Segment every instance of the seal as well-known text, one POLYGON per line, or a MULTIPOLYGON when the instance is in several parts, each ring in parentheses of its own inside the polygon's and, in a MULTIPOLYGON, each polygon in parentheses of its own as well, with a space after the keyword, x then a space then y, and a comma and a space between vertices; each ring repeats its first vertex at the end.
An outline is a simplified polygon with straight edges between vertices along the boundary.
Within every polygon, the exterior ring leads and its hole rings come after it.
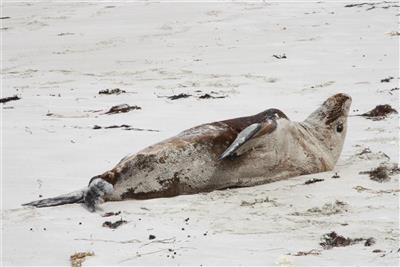
POLYGON ((347 130, 347 118, 351 103, 351 97, 345 94, 339 93, 327 99, 324 103, 302 122, 291 121, 283 112, 277 109, 269 109, 255 115, 204 124, 184 131, 177 135, 124 158, 112 169, 92 178, 87 188, 65 195, 31 202, 23 205, 43 207, 82 202, 91 211, 95 211, 97 205, 101 200, 112 201, 131 199, 146 199, 164 197, 171 197, 183 194, 192 194, 229 188, 254 186, 306 174, 328 171, 333 169, 341 153, 347 130))

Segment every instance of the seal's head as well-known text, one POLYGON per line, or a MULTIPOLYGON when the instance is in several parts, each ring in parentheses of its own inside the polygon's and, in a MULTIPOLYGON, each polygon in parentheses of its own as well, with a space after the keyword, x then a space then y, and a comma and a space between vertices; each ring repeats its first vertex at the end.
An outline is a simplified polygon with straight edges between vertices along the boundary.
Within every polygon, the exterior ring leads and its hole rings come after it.
POLYGON ((330 97, 304 121, 304 124, 314 130, 316 137, 325 144, 332 155, 332 162, 335 164, 339 157, 343 146, 347 130, 347 118, 352 100, 351 97, 342 93, 340 93, 330 97))

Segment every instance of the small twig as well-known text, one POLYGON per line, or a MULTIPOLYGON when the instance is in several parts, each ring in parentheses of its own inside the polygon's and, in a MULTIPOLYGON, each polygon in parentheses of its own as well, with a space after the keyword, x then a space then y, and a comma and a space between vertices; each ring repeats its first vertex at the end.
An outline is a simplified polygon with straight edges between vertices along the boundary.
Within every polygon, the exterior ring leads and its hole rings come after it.
POLYGON ((361 192, 366 191, 374 194, 389 193, 393 193, 400 192, 400 189, 396 189, 382 190, 375 190, 371 189, 361 186, 357 186, 352 188, 356 190, 356 191, 360 193, 361 192))
POLYGON ((142 248, 153 243, 160 243, 164 244, 175 243, 176 239, 175 237, 171 237, 173 238, 169 238, 160 240, 156 240, 146 243, 139 247, 140 248, 142 248))
POLYGON ((162 249, 158 250, 150 252, 140 254, 138 251, 137 254, 133 257, 128 258, 121 261, 118 263, 121 263, 131 260, 144 256, 153 254, 158 253, 163 251, 167 251, 170 249, 162 249))
POLYGON ((87 241, 94 242, 99 242, 116 243, 124 244, 137 243, 141 243, 141 241, 136 239, 134 239, 123 241, 108 240, 104 239, 91 239, 81 238, 77 238, 73 240, 87 241))

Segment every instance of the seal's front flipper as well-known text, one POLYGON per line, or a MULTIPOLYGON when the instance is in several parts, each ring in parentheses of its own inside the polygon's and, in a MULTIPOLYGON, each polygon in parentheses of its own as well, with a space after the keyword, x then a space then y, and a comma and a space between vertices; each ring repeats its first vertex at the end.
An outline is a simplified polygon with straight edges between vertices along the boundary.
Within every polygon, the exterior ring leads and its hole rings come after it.
POLYGON ((234 156, 239 148, 241 147, 247 142, 252 139, 268 134, 272 132, 276 129, 277 125, 276 121, 274 120, 267 119, 265 122, 257 123, 252 124, 247 127, 241 131, 233 142, 225 151, 220 157, 219 159, 222 160, 226 158, 230 158, 234 156))
POLYGON ((104 180, 100 178, 95 178, 97 179, 92 179, 89 185, 87 190, 85 190, 83 198, 83 201, 85 205, 88 209, 89 211, 94 212, 98 203, 102 201, 102 197, 107 194, 111 194, 113 191, 113 185, 104 180))
POLYGON ((83 202, 84 192, 84 190, 79 190, 81 191, 77 191, 67 194, 61 195, 57 197, 44 199, 23 204, 21 205, 24 206, 33 206, 38 208, 56 206, 60 205, 76 203, 83 202))

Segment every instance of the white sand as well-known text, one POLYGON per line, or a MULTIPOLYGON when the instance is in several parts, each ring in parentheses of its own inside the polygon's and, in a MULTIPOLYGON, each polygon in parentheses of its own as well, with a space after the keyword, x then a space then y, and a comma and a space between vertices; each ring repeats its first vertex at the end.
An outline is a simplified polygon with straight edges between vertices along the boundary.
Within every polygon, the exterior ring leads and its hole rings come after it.
POLYGON ((399 264, 399 176, 392 176, 390 182, 378 183, 359 173, 377 166, 383 161, 398 162, 399 143, 397 114, 381 121, 373 121, 360 117, 350 117, 348 135, 341 158, 333 172, 304 176, 261 186, 165 199, 106 203, 101 206, 104 212, 90 213, 78 204, 43 209, 21 208, 20 203, 69 192, 85 186, 91 177, 109 169, 124 156, 200 123, 253 114, 272 107, 280 108, 293 120, 302 120, 330 95, 343 91, 353 97, 352 114, 360 114, 380 104, 389 104, 399 110, 399 91, 391 89, 399 86, 399 37, 387 34, 398 30, 398 9, 383 3, 368 11, 369 6, 345 8, 345 3, 279 3, 263 4, 237 3, 233 4, 199 3, 47 3, 3 3, 2 25, 2 97, 18 94, 23 99, 2 105, 2 265, 69 265, 69 255, 79 251, 93 251, 96 256, 88 257, 84 265, 382 265, 399 264), (332 231, 350 238, 374 237, 377 243, 369 248, 361 244, 325 250, 319 245, 321 236, 332 231), (157 97, 182 93, 199 95, 215 91, 228 98, 200 100, 194 97, 172 101, 157 97), (346 212, 311 214, 306 210, 337 201, 347 202, 346 212), (103 115, 92 110, 106 110, 115 104, 139 105, 143 109, 115 115, 103 115), (122 211, 122 218, 129 222, 115 230, 102 227, 104 220, 118 220, 120 216, 104 218, 99 215, 109 211, 122 211), (160 132, 128 131, 120 129, 92 130, 93 125, 108 126, 115 124, 128 124, 138 128, 156 129, 160 132), (119 88, 130 93, 115 96, 98 95, 98 91, 107 88, 119 88), (320 250, 320 255, 294 256, 289 254, 313 249, 320 250), (323 178, 323 182, 303 185, 309 178, 323 178), (360 157, 355 155, 367 147, 373 152, 360 157), (287 59, 275 59, 272 54, 286 54, 287 59), (390 76, 394 77, 388 84, 379 81, 390 76), (357 192, 356 185, 371 189, 357 192), (336 172, 341 176, 338 180, 330 177, 336 172), (149 233, 157 238, 148 241, 149 233), (375 248, 385 252, 372 253, 375 248), (389 161, 379 151, 389 155, 389 161))

